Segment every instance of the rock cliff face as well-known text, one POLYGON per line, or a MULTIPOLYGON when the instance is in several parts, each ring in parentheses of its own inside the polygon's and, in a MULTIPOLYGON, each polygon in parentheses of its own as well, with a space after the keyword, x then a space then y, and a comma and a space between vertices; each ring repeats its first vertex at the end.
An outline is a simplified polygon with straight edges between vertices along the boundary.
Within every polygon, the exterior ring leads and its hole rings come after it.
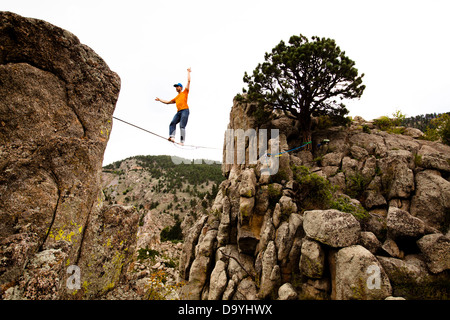
MULTIPOLYGON (((381 299, 396 297, 422 299, 448 299, 450 278, 450 240, 449 236, 450 206, 450 147, 437 143, 417 139, 416 130, 405 130, 415 136, 392 134, 379 130, 371 123, 357 116, 349 127, 334 127, 314 131, 311 151, 297 150, 279 155, 279 172, 273 176, 261 175, 261 168, 268 159, 262 156, 256 164, 223 164, 223 172, 228 179, 222 183, 211 212, 197 221, 186 240, 180 264, 180 273, 188 282, 182 291, 183 297, 189 299, 381 299)), ((300 129, 297 123, 280 115, 260 127, 280 129, 279 141, 280 152, 289 150, 303 144, 298 140, 300 129)), ((250 129, 257 123, 252 116, 253 105, 235 101, 231 111, 229 129, 250 129)), ((245 143, 247 156, 249 143, 245 143)))
POLYGON ((0 12, 0 251, 0 297, 7 299, 13 298, 44 299, 67 298, 95 298, 112 289, 120 279, 127 262, 129 248, 134 245, 138 217, 132 210, 118 207, 102 207, 102 200, 99 193, 101 168, 103 156, 112 126, 112 116, 120 89, 120 79, 93 50, 80 43, 77 37, 67 31, 40 20, 25 18, 9 12, 0 12), (74 281, 70 291, 67 285, 70 276, 77 276, 67 267, 76 265, 81 273, 81 284, 74 281))

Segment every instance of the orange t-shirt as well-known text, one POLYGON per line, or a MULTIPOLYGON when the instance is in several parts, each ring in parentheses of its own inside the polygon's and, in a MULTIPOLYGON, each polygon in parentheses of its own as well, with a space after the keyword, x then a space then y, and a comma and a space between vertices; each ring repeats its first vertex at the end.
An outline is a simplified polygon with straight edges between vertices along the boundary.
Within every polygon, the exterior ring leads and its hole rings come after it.
POLYGON ((189 90, 186 88, 173 99, 171 100, 172 104, 174 102, 176 103, 177 111, 180 111, 189 108, 187 102, 188 98, 189 90))

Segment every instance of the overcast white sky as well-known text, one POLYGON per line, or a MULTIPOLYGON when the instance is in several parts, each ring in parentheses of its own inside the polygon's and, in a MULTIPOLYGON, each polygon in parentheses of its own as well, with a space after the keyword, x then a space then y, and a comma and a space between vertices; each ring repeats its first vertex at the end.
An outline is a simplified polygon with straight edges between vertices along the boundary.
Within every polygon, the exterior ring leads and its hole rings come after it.
POLYGON ((175 105, 165 105, 155 101, 155 97, 169 100, 176 96, 174 82, 186 84, 187 68, 192 67, 191 89, 188 102, 191 112, 187 128, 187 143, 218 148, 215 150, 182 150, 165 141, 115 120, 104 160, 104 165, 135 155, 177 155, 187 158, 202 158, 222 160, 222 146, 233 98, 244 86, 242 79, 245 71, 251 73, 258 63, 263 62, 265 54, 282 40, 288 41, 290 36, 301 34, 310 37, 314 35, 335 39, 337 43, 355 63, 360 73, 365 73, 364 82, 366 89, 361 99, 346 103, 351 116, 359 115, 368 120, 400 110, 408 116, 435 112, 450 112, 450 44, 448 40, 450 27, 450 0, 405 1, 397 0, 384 1, 336 0, 229 0, 225 1, 199 0, 179 1, 109 0, 105 1, 89 0, 64 1, 60 0, 1 0, 0 10, 11 11, 21 15, 45 20, 75 34, 82 42, 96 51, 121 78, 121 90, 114 116, 135 124, 164 136, 168 135, 168 126, 176 110, 175 105))

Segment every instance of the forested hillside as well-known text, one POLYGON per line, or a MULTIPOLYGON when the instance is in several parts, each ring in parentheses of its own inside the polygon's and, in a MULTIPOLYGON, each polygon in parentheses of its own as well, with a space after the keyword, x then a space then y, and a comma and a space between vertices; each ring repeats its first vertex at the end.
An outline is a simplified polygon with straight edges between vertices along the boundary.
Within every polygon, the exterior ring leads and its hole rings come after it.
POLYGON ((152 210, 159 216, 163 227, 179 225, 188 215, 189 220, 194 221, 210 206, 218 191, 218 187, 223 179, 220 164, 210 164, 197 160, 190 162, 184 158, 181 164, 175 164, 170 156, 145 156, 141 155, 118 161, 104 167, 103 172, 103 183, 102 188, 105 201, 109 204, 118 204, 137 207, 141 216, 141 225, 148 212, 152 210))
POLYGON ((432 113, 430 114, 424 114, 406 118, 402 121, 402 126, 409 127, 417 128, 423 132, 426 132, 427 129, 430 125, 433 119, 435 119, 441 116, 442 116, 442 114, 432 113))

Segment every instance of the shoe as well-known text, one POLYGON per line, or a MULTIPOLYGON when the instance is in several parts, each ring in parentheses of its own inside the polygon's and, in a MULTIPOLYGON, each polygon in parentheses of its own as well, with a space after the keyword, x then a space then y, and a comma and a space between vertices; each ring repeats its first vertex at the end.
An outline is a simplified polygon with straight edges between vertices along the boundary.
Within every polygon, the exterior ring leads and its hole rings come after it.
POLYGON ((169 137, 168 140, 169 141, 175 143, 175 139, 173 137, 169 137))

